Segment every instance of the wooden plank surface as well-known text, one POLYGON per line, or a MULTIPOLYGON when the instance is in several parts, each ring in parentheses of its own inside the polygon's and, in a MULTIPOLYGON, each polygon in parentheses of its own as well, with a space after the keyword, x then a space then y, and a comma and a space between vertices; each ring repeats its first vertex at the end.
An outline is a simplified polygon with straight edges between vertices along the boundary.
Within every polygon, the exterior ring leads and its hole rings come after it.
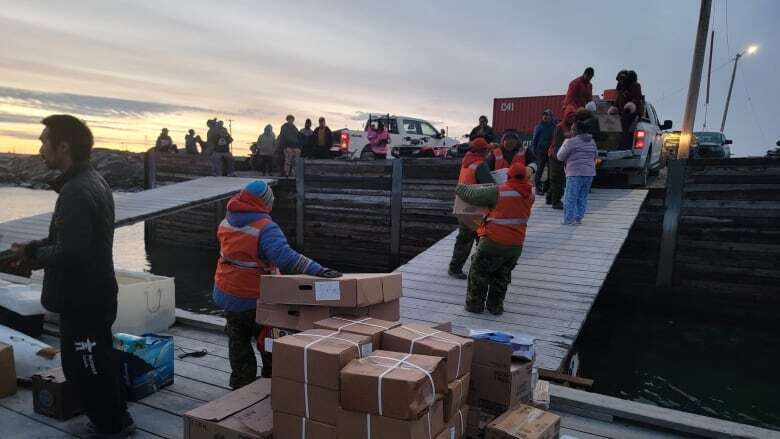
POLYGON ((647 195, 647 190, 613 189, 594 189, 590 195, 588 212, 581 226, 562 226, 562 212, 551 208, 540 199, 534 206, 529 222, 523 253, 512 275, 512 281, 505 300, 505 314, 497 317, 486 313, 474 314, 463 310, 466 291, 466 281, 450 278, 447 273, 456 233, 452 233, 398 269, 404 276, 404 296, 401 302, 402 320, 435 323, 452 320, 456 331, 464 332, 468 329, 488 328, 531 335, 537 337, 537 364, 543 368, 555 370, 560 368, 574 342, 647 195))
MULTIPOLYGON (((253 179, 232 177, 205 177, 169 185, 150 190, 132 193, 114 192, 116 211, 115 226, 120 227, 226 198, 236 193, 253 179)), ((9 250, 12 243, 45 238, 48 234, 48 228, 51 217, 51 212, 10 221, 0 224, 0 258, 9 250)))

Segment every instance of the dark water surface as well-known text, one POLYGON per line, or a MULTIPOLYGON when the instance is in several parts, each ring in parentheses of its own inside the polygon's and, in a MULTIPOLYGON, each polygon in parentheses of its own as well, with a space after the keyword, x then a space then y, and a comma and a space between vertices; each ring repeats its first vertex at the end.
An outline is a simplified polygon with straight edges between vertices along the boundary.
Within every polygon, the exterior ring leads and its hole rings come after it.
MULTIPOLYGON (((581 375, 595 379, 594 392, 769 428, 780 429, 780 386, 778 370, 780 363, 780 332, 776 329, 751 329, 704 319, 693 315, 676 315, 672 310, 598 303, 584 327, 578 345, 581 361, 581 375)), ((143 223, 116 230, 114 256, 117 267, 135 271, 150 271, 156 274, 175 277, 177 306, 194 312, 217 313, 210 300, 217 252, 170 248, 156 248, 147 253, 144 247, 143 223)), ((52 192, 6 187, 0 187, 0 198, 6 201, 0 209, 0 222, 48 211, 53 208, 56 195, 52 192)))

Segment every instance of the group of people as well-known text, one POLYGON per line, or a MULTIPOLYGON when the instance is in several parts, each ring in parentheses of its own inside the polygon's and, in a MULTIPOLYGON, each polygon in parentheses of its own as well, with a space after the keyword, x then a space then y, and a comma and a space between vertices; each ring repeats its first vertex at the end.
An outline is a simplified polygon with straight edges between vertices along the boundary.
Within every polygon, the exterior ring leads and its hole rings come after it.
MULTIPOLYGON (((467 292, 465 310, 479 314, 485 310, 495 315, 503 314, 503 303, 513 270, 522 252, 528 222, 536 196, 545 196, 547 204, 554 208, 563 210, 562 226, 575 226, 582 223, 587 209, 588 196, 596 171, 597 147, 594 139, 600 136, 599 125, 593 100, 591 80, 596 72, 589 66, 581 75, 570 82, 564 101, 563 119, 557 122, 551 109, 544 110, 528 147, 521 144, 519 132, 506 130, 495 144, 496 135, 484 115, 479 118, 479 124, 470 133, 469 149, 462 161, 456 193, 466 203, 489 208, 477 230, 464 223, 459 228, 448 271, 450 276, 460 279, 467 279, 467 292), (476 240, 477 244, 468 276, 462 271, 476 240), (495 172, 506 168, 506 181, 499 184, 493 184, 500 173, 495 172)), ((622 71, 618 76, 618 97, 614 104, 623 121, 631 125, 642 107, 640 88, 634 72, 622 71)))
POLYGON ((330 149, 333 144, 333 134, 328 126, 324 117, 318 118, 318 126, 312 130, 312 119, 306 119, 303 128, 299 130, 295 124, 295 119, 293 115, 288 115, 285 122, 281 127, 278 138, 274 133, 272 125, 268 124, 257 140, 250 148, 252 155, 253 167, 264 175, 271 175, 275 167, 279 169, 282 176, 295 176, 295 161, 300 157, 311 158, 330 158, 330 149))
MULTIPOLYGON (((206 142, 190 128, 185 136, 185 153, 192 155, 201 154, 211 158, 214 175, 221 176, 235 176, 235 162, 231 150, 233 139, 229 131, 222 121, 215 118, 207 120, 206 124, 208 128, 206 142), (202 148, 200 153, 198 147, 202 148)), ((162 128, 161 132, 156 141, 154 149, 160 153, 179 153, 178 147, 173 141, 167 128, 162 128)))

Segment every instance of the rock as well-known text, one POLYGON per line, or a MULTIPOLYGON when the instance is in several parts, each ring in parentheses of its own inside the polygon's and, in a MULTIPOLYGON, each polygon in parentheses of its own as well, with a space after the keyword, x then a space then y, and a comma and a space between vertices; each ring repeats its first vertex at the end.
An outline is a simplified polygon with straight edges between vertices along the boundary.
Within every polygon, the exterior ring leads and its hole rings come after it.
MULTIPOLYGON (((126 152, 100 148, 95 148, 92 153, 92 164, 104 177, 111 187, 116 190, 139 190, 143 189, 144 173, 144 167, 143 154, 126 152)), ((48 169, 42 159, 36 155, 0 154, 0 183, 17 185, 35 188, 48 188, 48 182, 55 178, 60 173, 48 169)))

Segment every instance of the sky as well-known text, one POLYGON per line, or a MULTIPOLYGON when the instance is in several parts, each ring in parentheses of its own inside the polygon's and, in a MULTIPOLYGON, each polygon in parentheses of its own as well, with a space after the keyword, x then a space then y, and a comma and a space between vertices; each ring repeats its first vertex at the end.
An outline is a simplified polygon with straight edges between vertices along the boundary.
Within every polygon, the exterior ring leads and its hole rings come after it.
MULTIPOLYGON (((481 113, 491 117, 494 97, 564 94, 568 83, 589 65, 595 67, 594 94, 615 86, 615 73, 625 68, 636 70, 648 101, 654 104, 660 119, 672 119, 679 130, 686 98, 699 6, 696 0, 655 0, 650 2, 550 0, 482 1, 400 1, 372 3, 341 1, 229 1, 173 0, 163 1, 81 0, 77 2, 0 0, 0 152, 34 153, 39 148, 40 118, 53 113, 72 113, 86 120, 96 136, 96 146, 141 151, 150 147, 164 126, 180 146, 189 127, 205 136, 207 118, 218 117, 232 126, 235 152, 242 154, 268 123, 277 132, 286 114, 293 113, 300 128, 305 118, 326 117, 331 128, 360 128, 368 111, 422 117, 456 137, 468 132, 481 113)), ((708 128, 719 129, 734 55, 754 43, 760 46, 758 53, 740 60, 725 132, 736 156, 761 155, 780 138, 780 125, 776 121, 780 59, 780 0, 714 0, 711 24, 715 37, 708 128)), ((704 81, 695 126, 700 129, 704 120, 704 81)))

